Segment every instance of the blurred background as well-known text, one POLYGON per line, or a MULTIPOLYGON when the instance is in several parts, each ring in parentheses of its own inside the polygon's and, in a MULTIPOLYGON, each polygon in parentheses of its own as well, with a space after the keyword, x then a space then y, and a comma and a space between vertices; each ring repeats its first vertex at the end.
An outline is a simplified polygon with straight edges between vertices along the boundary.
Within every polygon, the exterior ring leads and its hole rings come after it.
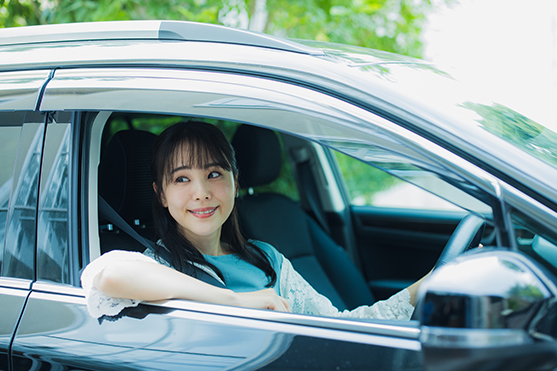
POLYGON ((327 41, 370 47, 418 57, 422 56, 423 44, 420 38, 427 16, 435 6, 430 0, 0 0, 0 27, 8 27, 39 24, 118 20, 143 20, 152 19, 181 20, 214 23, 257 31, 285 37, 327 41))

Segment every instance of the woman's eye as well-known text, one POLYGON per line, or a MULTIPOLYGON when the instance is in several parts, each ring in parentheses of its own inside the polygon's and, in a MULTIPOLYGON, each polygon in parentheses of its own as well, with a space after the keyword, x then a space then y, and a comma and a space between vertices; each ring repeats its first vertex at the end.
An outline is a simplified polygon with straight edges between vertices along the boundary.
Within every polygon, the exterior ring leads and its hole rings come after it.
POLYGON ((209 179, 216 178, 222 175, 221 174, 221 173, 217 171, 212 171, 214 172, 210 172, 208 177, 209 179))
POLYGON ((176 183, 181 183, 188 182, 189 180, 188 178, 184 176, 181 176, 176 178, 176 183))

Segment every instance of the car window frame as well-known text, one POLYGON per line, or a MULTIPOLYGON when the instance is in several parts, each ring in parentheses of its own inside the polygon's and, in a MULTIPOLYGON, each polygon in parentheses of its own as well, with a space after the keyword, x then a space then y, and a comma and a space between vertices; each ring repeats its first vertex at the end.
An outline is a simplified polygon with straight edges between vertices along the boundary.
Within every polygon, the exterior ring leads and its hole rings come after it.
POLYGON ((78 196, 79 184, 77 177, 79 170, 79 140, 78 142, 80 126, 75 124, 76 112, 69 112, 58 111, 48 113, 46 132, 43 155, 46 159, 42 162, 38 207, 37 234, 37 239, 46 238, 40 234, 55 231, 54 225, 65 224, 65 231, 55 240, 66 240, 65 245, 55 247, 66 260, 56 262, 56 252, 52 250, 53 245, 49 246, 43 246, 38 239, 37 248, 36 278, 38 282, 45 281, 76 286, 80 286, 80 270, 82 266, 80 260, 79 236, 81 228, 79 228, 79 200, 78 196), (56 212, 66 213, 65 220, 56 217, 54 221, 44 221, 41 217, 55 211, 43 203, 54 196, 50 192, 66 192, 65 208, 56 212), (40 260, 46 255, 52 259, 52 263, 57 264, 61 272, 60 281, 56 278, 51 279, 41 272, 41 267, 48 262, 40 260), (65 182, 53 187, 48 182, 52 180, 50 171, 63 171, 62 176, 66 177, 65 182), (62 140, 60 130, 64 131, 63 138, 67 143, 57 141, 62 140), (65 154, 61 152, 63 145, 67 146, 65 154), (66 157, 65 163, 59 156, 66 157), (54 131, 60 132, 55 136, 54 131), (54 168, 55 164, 59 168, 54 168))
MULTIPOLYGON (((408 154, 413 153, 423 162, 430 161, 435 167, 440 162, 450 171, 465 178, 473 174, 475 183, 484 191, 496 197, 497 179, 445 149, 373 113, 313 90, 280 82, 254 77, 217 72, 181 71, 161 68, 155 69, 93 68, 87 69, 60 71, 48 82, 41 105, 41 110, 54 110, 63 107, 68 110, 97 110, 102 101, 107 105, 106 112, 116 108, 120 110, 194 116, 209 116, 262 125, 278 131, 287 131, 326 146, 332 146, 336 144, 324 142, 320 129, 311 129, 319 122, 324 123, 342 120, 346 123, 342 128, 355 133, 375 134, 379 129, 384 137, 388 129, 388 134, 414 146, 408 154), (253 112, 264 112, 268 110, 313 119, 309 127, 292 127, 289 123, 262 121, 260 117, 254 117, 253 112), (149 103, 155 93, 168 95, 169 100, 177 100, 177 94, 194 101, 188 105, 185 101, 178 109, 161 96, 160 100, 172 106, 149 103), (367 128, 355 125, 364 119, 367 125, 375 125, 371 133, 367 128), (114 95, 126 88, 126 101, 114 95), (319 112, 318 107, 325 104, 332 106, 327 112, 319 112), (206 96, 211 96, 209 103, 199 103, 206 96), (195 81, 195 86, 184 84, 184 80, 195 81), (428 152, 430 159, 421 155, 419 151, 428 152), (118 75, 118 79, 101 78, 118 75), (462 172, 459 167, 465 168, 469 173, 462 172), (433 155, 437 162, 431 162, 433 155), (76 79, 77 73, 82 78, 76 79)), ((91 257, 98 256, 90 251, 91 257)), ((90 181, 88 186, 95 187, 90 181)))
MULTIPOLYGON (((333 145, 323 140, 323 133, 310 131, 312 127, 289 127, 282 116, 271 123, 253 115, 261 110, 308 119, 308 125, 344 121, 343 129, 358 133, 374 134, 374 130, 379 130, 412 145, 413 151, 421 150, 456 174, 471 179, 485 191, 497 196, 498 180, 488 173, 445 149, 392 122, 373 113, 317 91, 303 87, 257 77, 218 72, 196 71, 178 71, 173 69, 157 68, 131 69, 127 68, 85 69, 59 71, 48 84, 40 106, 42 110, 68 109, 83 112, 98 112, 88 133, 99 140, 88 142, 89 150, 86 185, 87 211, 87 231, 98 231, 97 212, 97 195, 96 172, 100 157, 100 135, 104 124, 113 110, 219 118, 249 123, 296 135, 325 146, 333 145), (152 94, 161 94, 159 101, 169 103, 163 98, 173 95, 174 100, 180 98, 180 108, 152 104, 152 94), (211 104, 195 102, 204 97, 209 97, 211 104), (316 109, 324 104, 331 108, 326 112, 316 109), (352 125, 363 120, 368 124, 360 127, 352 125), (103 101, 109 106, 99 112, 99 107, 103 101), (201 114, 204 108, 209 108, 213 114, 201 114), (195 81, 195 86, 184 84, 184 80, 195 81), (126 93, 125 97, 115 95, 123 89, 126 93), (106 79, 102 76, 118 76, 118 79, 106 79), (158 80, 164 81, 165 90, 161 91, 162 86, 158 80), (189 97, 190 103, 183 101, 183 97, 189 97), (369 125, 376 125, 370 130, 369 125)), ((89 232, 87 244, 88 251, 84 253, 84 264, 93 259, 100 255, 98 234, 89 232)))

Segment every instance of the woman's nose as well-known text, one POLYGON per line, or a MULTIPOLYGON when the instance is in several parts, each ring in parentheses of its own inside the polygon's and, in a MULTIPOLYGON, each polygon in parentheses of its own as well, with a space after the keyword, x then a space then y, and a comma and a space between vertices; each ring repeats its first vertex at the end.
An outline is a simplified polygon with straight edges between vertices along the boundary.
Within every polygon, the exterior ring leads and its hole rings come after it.
POLYGON ((193 195, 195 200, 199 200, 206 199, 206 200, 210 199, 211 195, 210 189, 206 182, 200 181, 198 181, 195 188, 194 189, 194 193, 193 195))

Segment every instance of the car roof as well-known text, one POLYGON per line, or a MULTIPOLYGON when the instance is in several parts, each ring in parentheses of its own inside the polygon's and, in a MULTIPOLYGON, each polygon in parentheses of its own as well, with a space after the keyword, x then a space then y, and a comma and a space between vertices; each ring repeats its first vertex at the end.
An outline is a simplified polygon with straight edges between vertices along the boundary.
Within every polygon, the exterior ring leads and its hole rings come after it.
POLYGON ((212 42, 256 46, 307 54, 322 54, 319 50, 288 40, 261 33, 211 24, 181 21, 113 21, 111 22, 90 22, 9 28, 0 30, 0 45, 32 44, 54 42, 77 41, 112 40, 168 40, 212 42))
MULTIPOLYGON (((376 113, 428 138, 446 148, 458 149, 457 153, 510 182, 517 181, 557 205, 557 192, 554 185, 557 181, 557 167, 555 163, 549 164, 532 155, 526 162, 523 151, 517 151, 516 143, 505 136, 513 130, 497 133, 486 131, 479 118, 467 115, 461 104, 477 101, 474 94, 467 96, 459 83, 430 63, 422 60, 380 51, 352 46, 303 40, 290 40, 259 33, 216 25, 176 21, 122 21, 35 26, 0 30, 0 71, 86 67, 153 67, 190 68, 244 74, 289 82, 327 93, 376 113)), ((486 107, 493 103, 487 100, 486 107)))

